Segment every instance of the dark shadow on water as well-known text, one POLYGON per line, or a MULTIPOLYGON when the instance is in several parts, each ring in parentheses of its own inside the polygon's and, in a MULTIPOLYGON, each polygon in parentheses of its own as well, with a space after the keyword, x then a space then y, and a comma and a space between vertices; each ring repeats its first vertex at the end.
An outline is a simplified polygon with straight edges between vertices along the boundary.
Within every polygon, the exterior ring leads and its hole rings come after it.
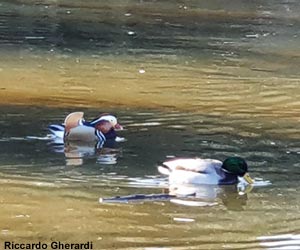
MULTIPOLYGON (((118 203, 125 204, 132 203, 159 202, 170 202, 178 205, 190 207, 200 207, 223 206, 228 210, 242 211, 247 204, 248 194, 252 191, 253 187, 251 186, 232 185, 226 186, 204 185, 172 185, 165 189, 164 188, 162 193, 140 194, 131 194, 122 196, 108 197, 100 197, 99 202, 104 204, 109 203, 118 203), (243 191, 239 191, 242 187, 243 191)), ((145 180, 145 184, 146 183, 150 181, 145 180)), ((130 184, 134 186, 134 183, 130 184)))

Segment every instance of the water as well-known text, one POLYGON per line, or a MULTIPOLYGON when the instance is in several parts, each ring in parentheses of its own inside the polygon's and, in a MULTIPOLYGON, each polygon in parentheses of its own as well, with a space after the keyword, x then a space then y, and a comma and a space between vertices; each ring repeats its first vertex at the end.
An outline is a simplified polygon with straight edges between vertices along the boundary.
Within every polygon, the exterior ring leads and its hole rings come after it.
MULTIPOLYGON (((28 1, 1 1, 0 6, 0 103, 0 203, 0 244, 9 240, 16 242, 60 241, 73 243, 91 241, 96 249, 300 249, 299 188, 299 96, 299 4, 295 1, 231 1, 227 3, 215 0, 210 2, 186 1, 175 3, 171 1, 116 1, 109 3, 98 1, 28 1), (99 198, 138 194, 161 194, 167 186, 167 180, 155 169, 158 163, 170 157, 204 157, 222 160, 231 155, 243 156, 249 164, 250 172, 257 182, 253 189, 240 190, 235 186, 226 187, 200 186, 195 188, 196 197, 176 197, 171 199, 117 204, 98 203, 99 198), (94 145, 66 145, 66 149, 47 140, 40 140, 47 135, 46 125, 62 121, 68 112, 83 110, 90 119, 100 112, 111 112, 117 115, 121 124, 127 128, 119 134, 127 140, 118 143, 111 149, 95 149, 94 145)), ((191 193, 191 186, 179 191, 191 193)))
MULTIPOLYGON (((68 156, 55 151, 55 147, 47 141, 27 139, 26 135, 42 136, 46 134, 45 128, 47 124, 60 120, 64 111, 55 109, 4 107, 1 111, 3 138, 1 142, 1 199, 3 204, 1 216, 3 241, 9 239, 28 241, 42 240, 47 242, 53 239, 74 242, 90 240, 100 249, 113 249, 117 248, 142 249, 159 246, 168 248, 199 249, 218 249, 225 247, 232 249, 247 248, 260 249, 259 245, 262 240, 266 247, 268 242, 258 237, 291 233, 297 235, 299 228, 299 220, 297 216, 299 208, 298 181, 299 169, 298 154, 299 145, 296 140, 288 138, 277 139, 266 133, 253 137, 247 135, 246 131, 233 125, 233 131, 241 131, 235 133, 217 130, 224 121, 217 117, 207 117, 190 113, 171 112, 167 113, 155 110, 111 110, 119 113, 119 121, 127 128, 120 134, 128 140, 117 144, 114 153, 117 160, 117 164, 103 164, 98 161, 100 154, 94 154, 84 157, 82 162, 70 164, 68 156), (235 187, 199 187, 197 198, 190 200, 194 204, 182 203, 185 199, 163 200, 123 204, 98 204, 99 197, 109 197, 120 195, 161 193, 167 182, 156 170, 156 163, 163 160, 168 156, 197 156, 221 159, 236 154, 245 157, 249 163, 251 176, 271 181, 272 185, 255 188, 245 195, 239 195, 235 187), (203 119, 202 123, 195 122, 203 119)), ((87 109, 86 113, 96 114, 98 110, 87 109)))

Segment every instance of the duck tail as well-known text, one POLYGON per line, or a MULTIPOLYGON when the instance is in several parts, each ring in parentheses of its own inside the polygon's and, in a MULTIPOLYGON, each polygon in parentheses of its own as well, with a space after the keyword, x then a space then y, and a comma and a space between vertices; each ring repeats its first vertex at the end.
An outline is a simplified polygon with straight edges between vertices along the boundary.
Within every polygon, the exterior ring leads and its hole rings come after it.
POLYGON ((164 175, 170 175, 171 171, 169 167, 163 163, 160 163, 158 167, 157 167, 159 172, 164 175))
POLYGON ((52 124, 48 126, 48 128, 52 135, 57 136, 55 137, 63 138, 64 136, 64 131, 65 129, 64 125, 56 124, 52 124))

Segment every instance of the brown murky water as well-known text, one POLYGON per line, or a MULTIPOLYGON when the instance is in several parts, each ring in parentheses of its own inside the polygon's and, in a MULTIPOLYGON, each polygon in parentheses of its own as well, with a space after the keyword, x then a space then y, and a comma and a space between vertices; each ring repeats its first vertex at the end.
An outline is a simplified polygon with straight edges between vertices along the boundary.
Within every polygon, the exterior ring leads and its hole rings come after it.
POLYGON ((208 3, 196 1, 116 1, 109 3, 98 1, 25 1, 1 1, 0 6, 0 160, 0 245, 5 241, 24 242, 42 242, 50 244, 53 240, 68 243, 92 241, 95 249, 300 249, 299 188, 299 121, 300 103, 299 74, 299 4, 294 1, 231 1, 227 3, 215 0, 208 3), (156 170, 156 163, 170 156, 199 156, 221 160, 230 155, 240 155, 249 162, 251 173, 259 183, 272 185, 258 185, 245 194, 238 193, 237 187, 199 187, 197 198, 190 203, 181 204, 182 200, 163 200, 124 204, 99 204, 98 198, 120 195, 161 193, 167 182, 156 170), (113 150, 95 150, 94 145, 69 145, 68 154, 64 152, 64 146, 54 144, 48 140, 41 140, 47 133, 47 125, 62 121, 67 113, 78 109, 83 110, 90 119, 100 111, 114 112, 126 129, 120 134, 128 140, 117 144, 113 150), (74 155, 82 156, 74 159, 74 155))

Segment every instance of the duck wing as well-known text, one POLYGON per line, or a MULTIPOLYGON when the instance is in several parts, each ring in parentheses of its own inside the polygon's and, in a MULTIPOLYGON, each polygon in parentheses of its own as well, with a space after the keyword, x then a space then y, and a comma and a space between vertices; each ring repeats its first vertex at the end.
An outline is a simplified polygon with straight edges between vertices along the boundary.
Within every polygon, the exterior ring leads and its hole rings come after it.
POLYGON ((66 132, 68 132, 73 128, 77 127, 83 119, 84 113, 82 112, 72 112, 74 113, 70 113, 65 119, 64 123, 66 132))
MULTIPOLYGON (((164 162, 161 167, 167 168, 169 172, 172 172, 177 170, 181 170, 194 172, 201 173, 209 173, 214 172, 222 166, 222 162, 218 160, 211 159, 191 158, 185 159, 179 158, 181 159, 177 159, 164 162)), ((164 172, 163 174, 166 174, 166 170, 162 172, 164 172)), ((162 173, 161 170, 163 169, 158 170, 162 173)))

